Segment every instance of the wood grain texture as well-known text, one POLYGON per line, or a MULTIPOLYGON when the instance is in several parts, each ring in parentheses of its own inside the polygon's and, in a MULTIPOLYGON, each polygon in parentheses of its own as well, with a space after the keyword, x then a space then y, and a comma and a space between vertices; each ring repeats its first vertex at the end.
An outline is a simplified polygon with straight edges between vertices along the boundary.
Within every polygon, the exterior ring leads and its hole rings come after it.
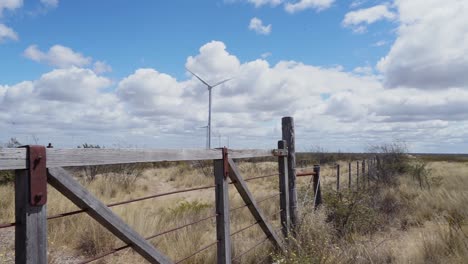
POLYGON ((96 198, 77 182, 73 178, 67 171, 62 168, 50 168, 48 171, 48 182, 61 193, 81 209, 85 209, 88 214, 117 237, 127 244, 130 244, 133 249, 151 263, 173 263, 168 258, 157 250, 147 241, 141 236, 127 225, 123 220, 116 215, 104 204, 96 198))
POLYGON ((295 143, 295 138, 294 119, 291 117, 282 117, 282 139, 286 141, 288 149, 288 163, 289 197, 289 202, 291 223, 293 231, 298 222, 297 200, 296 179, 296 166, 295 143))
POLYGON ((228 180, 224 176, 224 164, 223 160, 215 160, 214 163, 215 190, 216 215, 216 220, 217 242, 218 240, 217 249, 217 263, 222 264, 227 264, 231 263, 231 244, 230 227, 229 194, 228 192, 229 188, 229 184, 228 180))
MULTIPOLYGON (((280 215, 281 219, 282 232, 284 237, 289 237, 291 223, 290 223, 289 200, 288 176, 287 156, 282 156, 278 158, 279 185, 280 197, 280 207, 281 211, 280 215)), ((287 147, 285 139, 278 141, 278 149, 286 149, 287 147)))
MULTIPOLYGON (((83 166, 94 165, 106 165, 115 164, 172 161, 209 160, 222 159, 222 149, 212 149, 208 150, 204 149, 101 149, 94 148, 70 149, 63 149, 49 148, 46 150, 47 158, 47 168, 56 167, 83 166)), ((0 170, 5 170, 28 169, 26 151, 24 148, 0 148, 0 170)), ((267 157, 276 156, 278 153, 285 154, 285 151, 281 151, 274 149, 261 150, 257 149, 247 149, 243 150, 228 150, 230 157, 236 159, 244 158, 267 157)))
POLYGON ((26 158, 27 152, 26 148, 0 148, 0 170, 5 170, 26 169, 27 167, 27 160, 26 158))
POLYGON ((248 207, 251 213, 265 234, 268 238, 273 244, 277 248, 284 252, 285 248, 280 239, 273 229, 267 221, 262 212, 261 212, 241 175, 239 172, 235 163, 230 157, 229 160, 229 176, 238 192, 245 203, 248 207))
POLYGON ((17 170, 15 180, 15 215, 16 219, 15 232, 15 263, 20 264, 47 264, 47 216, 46 205, 40 206, 30 206, 29 179, 28 170, 17 170))

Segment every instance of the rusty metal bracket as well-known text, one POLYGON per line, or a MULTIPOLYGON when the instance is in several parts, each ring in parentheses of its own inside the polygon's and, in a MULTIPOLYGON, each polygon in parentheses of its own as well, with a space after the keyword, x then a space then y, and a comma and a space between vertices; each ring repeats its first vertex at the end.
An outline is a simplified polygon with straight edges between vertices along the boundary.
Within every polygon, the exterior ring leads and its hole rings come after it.
POLYGON ((224 175, 225 179, 229 177, 229 169, 228 154, 228 150, 225 146, 224 148, 222 148, 223 163, 224 175))
POLYGON ((30 196, 30 204, 33 206, 41 206, 46 204, 47 200, 47 179, 46 156, 46 149, 44 146, 34 145, 29 145, 25 146, 21 146, 27 148, 27 156, 29 172, 29 178, 30 186, 29 190, 30 196))

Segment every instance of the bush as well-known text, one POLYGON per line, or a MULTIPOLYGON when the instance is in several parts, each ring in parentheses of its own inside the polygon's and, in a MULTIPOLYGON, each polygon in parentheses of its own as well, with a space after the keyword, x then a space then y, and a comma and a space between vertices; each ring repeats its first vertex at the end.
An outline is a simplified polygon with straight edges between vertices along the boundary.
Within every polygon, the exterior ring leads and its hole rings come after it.
POLYGON ((353 233, 366 234, 375 232, 378 228, 380 223, 377 207, 373 206, 373 200, 371 194, 364 191, 356 192, 345 190, 337 195, 337 192, 324 190, 324 204, 327 211, 327 221, 331 223, 337 231, 337 235, 341 237, 345 237, 353 233))
POLYGON ((408 172, 410 169, 410 160, 407 154, 407 150, 406 146, 402 143, 392 143, 379 146, 370 147, 370 152, 376 154, 377 163, 377 167, 375 175, 377 182, 387 185, 398 185, 397 177, 403 174, 408 172))

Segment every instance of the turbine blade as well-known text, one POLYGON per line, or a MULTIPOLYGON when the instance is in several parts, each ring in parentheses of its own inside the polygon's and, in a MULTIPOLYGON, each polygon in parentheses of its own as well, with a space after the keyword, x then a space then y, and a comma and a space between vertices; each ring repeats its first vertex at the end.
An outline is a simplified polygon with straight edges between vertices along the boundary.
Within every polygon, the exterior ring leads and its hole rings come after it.
POLYGON ((191 71, 187 68, 186 67, 187 72, 188 70, 189 72, 203 83, 206 85, 210 88, 212 87, 211 85, 206 82, 200 77, 191 71))
POLYGON ((232 79, 233 78, 229 78, 224 80, 220 82, 219 82, 216 84, 210 87, 213 88, 226 82, 232 79))

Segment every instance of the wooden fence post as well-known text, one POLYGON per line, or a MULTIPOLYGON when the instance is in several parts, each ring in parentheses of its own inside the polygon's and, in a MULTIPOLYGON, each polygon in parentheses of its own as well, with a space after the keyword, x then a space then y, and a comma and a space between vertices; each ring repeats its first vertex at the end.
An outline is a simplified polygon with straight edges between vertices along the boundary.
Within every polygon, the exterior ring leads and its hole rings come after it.
POLYGON ((291 225, 293 229, 296 227, 298 221, 297 202, 296 177, 296 165, 295 146, 295 142, 294 119, 291 117, 282 117, 282 139, 285 140, 288 148, 288 158, 287 162, 288 168, 288 173, 289 203, 290 211, 291 225))
POLYGON ((368 168, 367 173, 368 175, 367 174, 368 178, 368 185, 370 188, 371 174, 371 159, 368 159, 367 166, 368 168))
MULTIPOLYGON (((279 156, 278 159, 279 181, 280 200, 281 218, 282 232, 285 238, 289 236, 290 222, 289 200, 288 177, 288 171, 287 156, 279 156)), ((287 149, 286 141, 281 139, 278 143, 278 149, 287 149)))
POLYGON ((322 202, 321 190, 320 181, 320 165, 314 165, 313 170, 315 174, 313 176, 314 197, 314 206, 317 210, 317 208, 322 202))
POLYGON ((366 181, 365 166, 365 161, 363 158, 362 163, 362 184, 365 189, 366 181))
POLYGON ((340 164, 337 164, 336 167, 337 173, 336 171, 337 175, 337 183, 336 188, 339 193, 340 187, 340 164))
POLYGON ((219 160, 214 160, 214 172, 216 189, 215 189, 216 219, 217 241, 218 241, 217 248, 217 264, 226 264, 231 263, 231 248, 230 225, 230 217, 229 196, 228 192, 229 186, 228 178, 229 168, 227 152, 227 148, 223 148, 223 153, 222 151, 223 158, 219 160))
POLYGON ((360 189, 359 188, 359 161, 356 161, 356 173, 357 171, 356 176, 356 190, 360 189))
POLYGON ((47 194, 47 189, 44 193, 38 192, 31 198, 32 194, 42 187, 47 188, 47 175, 46 164, 45 147, 39 146, 27 146, 28 165, 29 169, 15 171, 15 216, 16 220, 15 231, 15 263, 22 264, 47 264, 47 214, 45 201, 38 203, 34 202, 45 198, 47 194))
POLYGON ((350 161, 348 164, 348 175, 349 179, 348 184, 348 188, 351 189, 352 183, 352 165, 350 161))

